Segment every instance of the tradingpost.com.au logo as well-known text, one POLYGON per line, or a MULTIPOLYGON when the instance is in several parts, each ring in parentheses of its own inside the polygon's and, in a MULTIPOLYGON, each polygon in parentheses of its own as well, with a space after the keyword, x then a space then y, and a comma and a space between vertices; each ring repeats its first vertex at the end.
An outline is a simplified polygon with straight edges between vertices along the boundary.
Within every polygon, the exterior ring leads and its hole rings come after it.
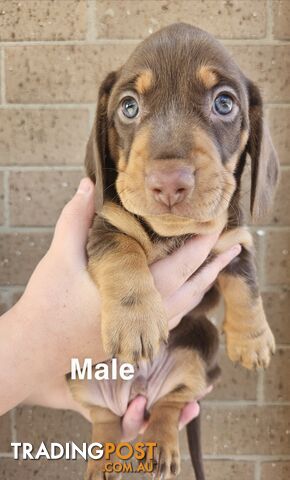
POLYGON ((103 471, 109 473, 153 473, 153 467, 154 450, 158 445, 154 442, 137 442, 133 444, 126 442, 122 442, 117 444, 109 442, 103 444, 96 442, 88 444, 83 442, 80 447, 73 442, 68 442, 64 444, 54 442, 47 445, 43 442, 37 447, 27 442, 13 442, 11 445, 13 453, 13 458, 19 460, 38 460, 44 458, 48 460, 58 460, 62 459, 71 460, 75 460, 79 456, 87 460, 91 459, 101 462, 103 471))

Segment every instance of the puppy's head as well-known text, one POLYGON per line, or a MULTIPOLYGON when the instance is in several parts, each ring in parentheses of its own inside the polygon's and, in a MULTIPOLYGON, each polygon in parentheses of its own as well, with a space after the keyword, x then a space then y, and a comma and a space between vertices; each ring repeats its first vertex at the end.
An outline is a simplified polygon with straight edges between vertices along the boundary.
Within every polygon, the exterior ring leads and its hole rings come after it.
POLYGON ((247 152, 251 158, 252 169, 251 188, 251 210, 253 215, 258 216, 268 208, 278 173, 277 158, 268 132, 264 126, 261 96, 256 86, 246 78, 221 44, 206 32, 187 24, 174 24, 152 35, 138 46, 129 59, 119 71, 110 73, 101 85, 96 118, 87 149, 86 164, 89 175, 96 182, 100 205, 104 197, 117 198, 128 211, 145 218, 159 217, 159 221, 183 217, 201 224, 212 221, 226 211, 239 182, 247 152))

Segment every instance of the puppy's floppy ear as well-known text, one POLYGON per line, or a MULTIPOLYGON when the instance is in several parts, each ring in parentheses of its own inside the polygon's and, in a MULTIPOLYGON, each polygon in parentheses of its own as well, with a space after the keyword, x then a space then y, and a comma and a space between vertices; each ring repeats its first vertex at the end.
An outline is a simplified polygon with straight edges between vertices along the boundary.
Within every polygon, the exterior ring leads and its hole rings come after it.
POLYGON ((96 208, 98 212, 102 208, 104 197, 104 191, 108 185, 110 174, 110 169, 114 169, 114 164, 110 153, 108 137, 108 127, 109 129, 107 110, 110 93, 117 78, 117 72, 110 72, 100 86, 98 97, 98 101, 96 114, 86 149, 85 164, 86 172, 89 177, 96 185, 96 208))
POLYGON ((262 218, 268 211, 271 205, 279 175, 279 163, 277 154, 273 145, 269 130, 263 119, 263 103, 259 89, 252 82, 248 81, 249 105, 249 114, 250 128, 249 137, 246 148, 251 158, 251 203, 250 201, 251 214, 254 219, 262 218))

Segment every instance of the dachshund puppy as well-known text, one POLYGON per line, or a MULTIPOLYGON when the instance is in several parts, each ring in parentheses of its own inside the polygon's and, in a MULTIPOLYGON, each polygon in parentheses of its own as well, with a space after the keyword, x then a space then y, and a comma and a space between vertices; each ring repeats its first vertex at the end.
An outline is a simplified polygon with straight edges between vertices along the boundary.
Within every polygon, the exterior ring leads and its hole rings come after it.
MULTIPOLYGON (((248 154, 251 161, 251 180, 250 207, 253 218, 259 218, 269 208, 278 176, 277 157, 263 119, 262 99, 258 89, 242 72, 222 45, 206 32, 186 24, 174 24, 152 35, 138 46, 125 64, 119 70, 109 74, 100 87, 96 119, 88 144, 85 163, 88 175, 96 183, 97 211, 88 245, 89 271, 100 291, 102 302, 102 331, 104 347, 108 355, 139 365, 137 373, 132 383, 120 382, 74 381, 71 386, 75 398, 90 409, 93 426, 93 440, 118 442, 121 437, 121 417, 131 399, 139 393, 147 394, 150 417, 144 440, 157 442, 155 472, 158 478, 168 478, 179 473, 178 422, 180 412, 186 403, 197 397, 217 378, 219 371, 216 361, 218 337, 215 327, 204 316, 215 305, 221 293, 225 303, 224 329, 229 358, 247 368, 267 367, 275 347, 274 338, 266 319, 258 286, 252 250, 252 238, 244 223, 240 200, 241 180, 248 154), (155 289, 148 265, 171 253, 193 235, 217 232, 223 231, 213 255, 237 243, 242 245, 242 252, 220 275, 201 303, 169 335, 166 316, 159 293, 155 289), (166 379, 159 384, 159 369, 166 372, 166 379)), ((203 480, 199 440, 195 422, 189 428, 190 446, 198 480, 203 480)), ((93 480, 118 477, 103 473, 104 463, 89 460, 87 478, 93 480)))

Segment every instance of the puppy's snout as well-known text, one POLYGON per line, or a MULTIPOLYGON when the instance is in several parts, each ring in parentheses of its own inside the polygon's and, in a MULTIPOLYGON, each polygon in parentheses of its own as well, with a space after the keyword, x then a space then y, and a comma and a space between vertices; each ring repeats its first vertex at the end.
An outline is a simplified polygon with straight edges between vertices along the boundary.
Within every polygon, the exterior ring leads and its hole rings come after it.
POLYGON ((169 171, 163 170, 153 170, 148 173, 146 177, 146 183, 147 187, 151 192, 156 201, 170 207, 182 202, 192 191, 194 187, 194 175, 192 171, 189 167, 184 167, 169 171))

